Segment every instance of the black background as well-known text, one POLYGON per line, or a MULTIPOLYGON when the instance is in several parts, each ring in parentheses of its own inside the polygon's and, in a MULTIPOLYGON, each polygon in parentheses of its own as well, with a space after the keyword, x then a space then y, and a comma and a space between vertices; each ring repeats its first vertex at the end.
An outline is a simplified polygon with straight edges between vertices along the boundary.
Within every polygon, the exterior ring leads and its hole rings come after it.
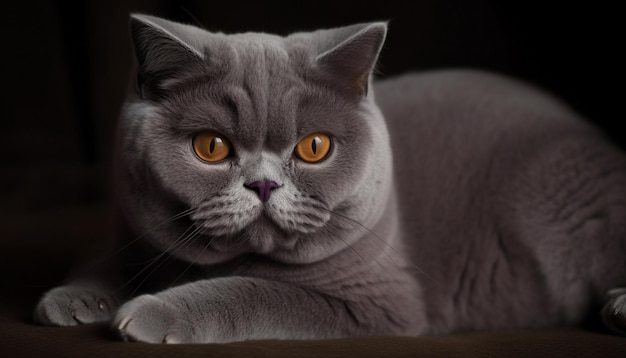
MULTIPOLYGON (((536 84, 554 93, 601 127, 620 145, 626 144, 626 134, 619 128, 623 121, 624 63, 617 53, 625 46, 617 8, 595 2, 554 2, 468 0, 464 1, 423 0, 419 1, 199 1, 100 1, 79 2, 59 1, 21 1, 2 3, 0 74, 0 229, 2 268, 37 277, 41 270, 57 267, 59 272, 65 270, 67 259, 82 255, 83 249, 110 235, 110 204, 114 194, 109 181, 114 129, 131 70, 132 55, 128 33, 129 12, 142 12, 192 24, 201 24, 209 30, 227 32, 262 31, 280 34, 375 20, 390 20, 389 35, 380 59, 379 76, 386 77, 406 72, 451 67, 477 68, 501 72, 536 84)), ((55 283, 33 280, 33 292, 55 283)))

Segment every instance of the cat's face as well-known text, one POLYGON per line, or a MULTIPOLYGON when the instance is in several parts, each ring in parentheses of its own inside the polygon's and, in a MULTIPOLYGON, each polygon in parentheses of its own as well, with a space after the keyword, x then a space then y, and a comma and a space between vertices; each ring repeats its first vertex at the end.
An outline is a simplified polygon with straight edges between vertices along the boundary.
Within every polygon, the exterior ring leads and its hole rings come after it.
POLYGON ((138 233, 152 230, 148 237, 157 246, 187 260, 204 263, 218 262, 245 253, 260 253, 287 262, 309 262, 321 259, 345 248, 363 234, 347 217, 364 225, 372 225, 379 217, 390 183, 390 153, 385 126, 368 90, 369 76, 385 34, 384 24, 359 25, 335 30, 297 34, 284 38, 261 34, 222 35, 149 17, 134 17, 132 21, 133 34, 140 66, 137 92, 129 96, 121 128, 123 168, 124 205, 138 233), (173 220, 168 219, 185 210, 189 214, 173 220))

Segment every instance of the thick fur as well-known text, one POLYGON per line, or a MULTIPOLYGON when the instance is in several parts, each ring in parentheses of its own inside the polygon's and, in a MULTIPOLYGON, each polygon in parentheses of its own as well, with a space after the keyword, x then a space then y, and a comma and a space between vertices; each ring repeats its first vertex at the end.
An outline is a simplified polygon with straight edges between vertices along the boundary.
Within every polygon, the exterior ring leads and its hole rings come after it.
POLYGON ((371 23, 282 37, 252 33, 233 35, 218 34, 148 16, 135 15, 130 22, 138 61, 137 91, 130 92, 119 129, 117 190, 120 213, 118 254, 44 295, 35 311, 35 320, 48 325, 71 325, 112 319, 112 325, 125 339, 149 342, 223 342, 253 339, 314 339, 370 335, 417 335, 576 324, 602 305, 606 326, 623 333, 626 314, 626 290, 610 290, 626 284, 626 156, 558 100, 530 86, 497 75, 468 71, 446 71, 404 76, 372 84, 369 78, 385 36, 386 23, 371 23), (218 164, 205 163, 194 154, 191 143, 195 134, 211 130, 229 139, 233 154, 218 164), (334 140, 329 157, 318 163, 305 163, 293 154, 298 140, 316 131, 328 134, 334 140), (268 179, 279 184, 265 205, 245 184, 268 179))

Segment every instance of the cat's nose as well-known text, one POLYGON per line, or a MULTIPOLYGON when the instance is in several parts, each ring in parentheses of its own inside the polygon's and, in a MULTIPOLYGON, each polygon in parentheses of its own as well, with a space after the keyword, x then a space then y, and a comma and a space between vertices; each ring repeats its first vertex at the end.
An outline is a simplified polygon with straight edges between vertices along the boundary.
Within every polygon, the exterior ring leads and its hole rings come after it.
POLYGON ((261 181, 256 181, 243 185, 248 189, 256 191, 261 201, 265 203, 269 200, 272 190, 279 187, 279 186, 275 181, 267 180, 261 181))

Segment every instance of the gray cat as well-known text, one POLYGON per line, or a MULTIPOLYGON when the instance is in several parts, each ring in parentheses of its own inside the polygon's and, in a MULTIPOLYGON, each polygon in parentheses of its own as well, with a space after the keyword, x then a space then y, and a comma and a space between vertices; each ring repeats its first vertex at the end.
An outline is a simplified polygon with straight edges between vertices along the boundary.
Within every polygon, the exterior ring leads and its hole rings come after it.
POLYGON ((386 34, 386 23, 371 23, 282 37, 255 33, 225 35, 138 14, 130 21, 138 64, 136 84, 124 107, 119 134, 116 191, 119 209, 119 251, 44 295, 34 312, 36 323, 64 326, 112 320, 112 326, 127 340, 149 342, 224 342, 254 339, 314 339, 374 335, 435 335, 461 332, 577 324, 601 309, 607 327, 626 334, 626 288, 626 254, 626 156, 561 102, 528 85, 496 75, 471 71, 445 71, 403 76, 372 84, 371 74, 386 34))

